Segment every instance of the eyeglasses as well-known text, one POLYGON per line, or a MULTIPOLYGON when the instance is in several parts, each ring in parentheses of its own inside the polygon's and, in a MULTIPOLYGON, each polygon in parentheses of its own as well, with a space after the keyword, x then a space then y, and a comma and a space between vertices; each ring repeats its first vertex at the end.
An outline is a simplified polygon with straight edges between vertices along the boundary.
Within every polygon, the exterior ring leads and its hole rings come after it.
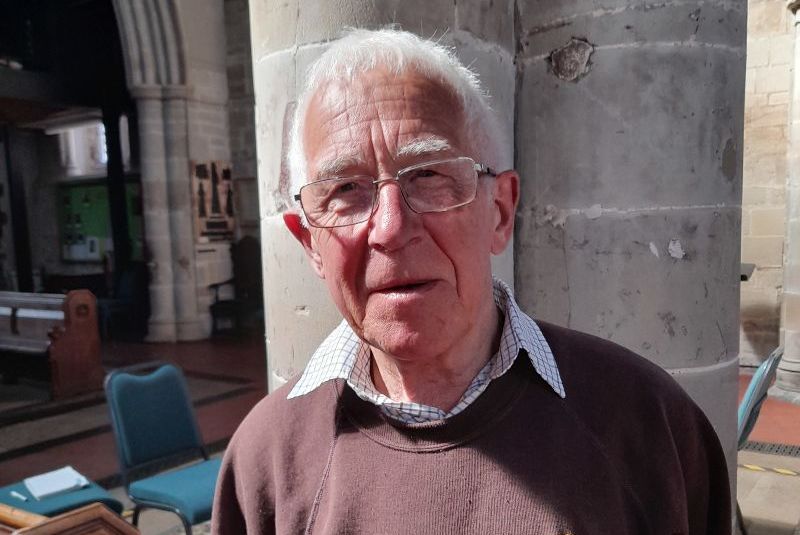
POLYGON ((338 177, 316 181, 304 185, 294 199, 299 202, 309 224, 318 228, 331 228, 353 225, 369 220, 377 204, 377 194, 381 184, 394 180, 398 182, 403 198, 411 210, 420 214, 446 211, 466 205, 475 199, 477 191, 477 180, 479 175, 497 176, 492 169, 467 157, 458 157, 414 165, 400 170, 394 178, 377 180, 369 176, 338 177))

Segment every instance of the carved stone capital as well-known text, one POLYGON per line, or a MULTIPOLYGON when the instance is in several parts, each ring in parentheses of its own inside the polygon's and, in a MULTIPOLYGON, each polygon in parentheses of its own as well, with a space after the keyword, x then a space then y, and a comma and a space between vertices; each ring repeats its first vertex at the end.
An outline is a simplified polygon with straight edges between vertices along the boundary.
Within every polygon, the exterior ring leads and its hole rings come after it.
POLYGON ((186 100, 191 94, 189 86, 185 85, 164 85, 163 88, 163 95, 165 99, 170 100, 174 99, 181 100, 186 100))
POLYGON ((129 87, 129 91, 132 97, 137 100, 160 100, 163 96, 163 87, 159 85, 133 85, 129 87))

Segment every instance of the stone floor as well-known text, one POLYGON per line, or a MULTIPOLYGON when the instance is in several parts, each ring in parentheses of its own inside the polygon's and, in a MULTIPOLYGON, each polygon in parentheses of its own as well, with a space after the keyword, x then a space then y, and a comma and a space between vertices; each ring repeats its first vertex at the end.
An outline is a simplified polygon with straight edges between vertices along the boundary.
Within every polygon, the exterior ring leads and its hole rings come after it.
POLYGON ((800 535, 800 458, 773 455, 747 451, 742 451, 739 456, 738 481, 737 497, 743 514, 748 535, 800 535))
MULTIPOLYGON (((800 535, 800 451, 799 447, 790 455, 779 455, 747 451, 739 451, 737 478, 737 497, 743 514, 748 535, 800 535)), ((764 443, 800 446, 800 397, 788 395, 784 392, 776 392, 773 387, 763 407, 756 425, 748 440, 764 443)), ((750 379, 749 374, 743 373, 740 377, 739 390, 741 399, 750 379)))

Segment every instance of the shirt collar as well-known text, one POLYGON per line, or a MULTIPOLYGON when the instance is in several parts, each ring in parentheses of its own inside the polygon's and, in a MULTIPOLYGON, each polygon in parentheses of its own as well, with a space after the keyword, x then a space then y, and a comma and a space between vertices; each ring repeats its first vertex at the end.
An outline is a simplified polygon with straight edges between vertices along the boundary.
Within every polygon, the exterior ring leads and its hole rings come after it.
MULTIPOLYGON (((564 387, 552 352, 540 329, 532 319, 519 309, 508 286, 498 279, 494 279, 494 298, 497 305, 505 314, 504 324, 499 354, 509 357, 493 359, 490 372, 491 380, 499 377, 508 370, 521 349, 526 351, 538 375, 561 397, 565 397, 564 387)), ((301 396, 311 392, 327 381, 338 379, 350 380, 360 352, 369 352, 369 346, 354 333, 347 322, 343 320, 320 345, 310 359, 301 377, 289 393, 288 399, 301 396)))

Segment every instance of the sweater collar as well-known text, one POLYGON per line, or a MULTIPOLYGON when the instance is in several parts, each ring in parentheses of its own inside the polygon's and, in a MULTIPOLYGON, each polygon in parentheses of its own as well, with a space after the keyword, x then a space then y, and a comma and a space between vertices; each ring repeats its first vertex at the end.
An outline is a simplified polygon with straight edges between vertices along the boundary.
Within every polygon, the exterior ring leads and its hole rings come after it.
POLYGON ((337 424, 337 434, 348 434, 348 428, 359 431, 375 442, 396 450, 425 453, 447 450, 469 442, 490 431, 518 406, 518 400, 526 394, 548 398, 552 401, 553 396, 541 382, 532 381, 531 366, 529 359, 517 359, 508 373, 490 383, 483 394, 462 412, 449 418, 419 423, 401 422, 388 416, 378 407, 362 399, 342 381, 333 382, 341 412, 337 424))

